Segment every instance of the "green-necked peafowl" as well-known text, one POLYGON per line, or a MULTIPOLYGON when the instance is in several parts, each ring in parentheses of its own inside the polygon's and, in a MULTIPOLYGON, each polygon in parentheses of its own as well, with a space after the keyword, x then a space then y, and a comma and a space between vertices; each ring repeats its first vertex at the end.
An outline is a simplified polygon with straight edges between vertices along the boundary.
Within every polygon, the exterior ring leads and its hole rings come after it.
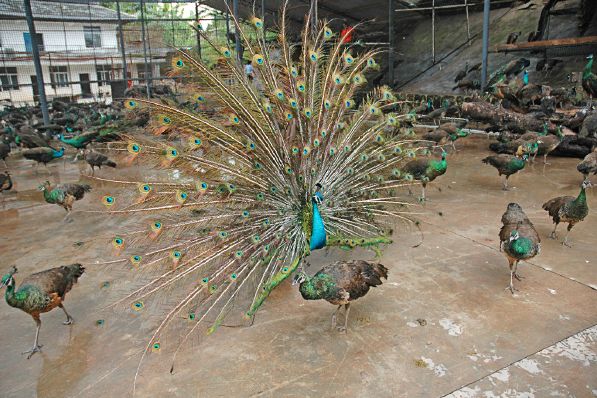
MULTIPOLYGON (((0 194, 5 191, 10 191, 13 187, 13 182, 10 174, 9 171, 6 171, 2 174, 0 174, 0 194)), ((2 195, 2 204, 4 208, 4 198, 2 195)))
POLYGON ((75 136, 71 138, 67 139, 61 134, 60 137, 60 141, 75 148, 79 150, 76 155, 73 161, 76 161, 84 149, 99 136, 99 131, 90 131, 75 136))
POLYGON ((500 154, 496 155, 489 156, 483 159, 482 158, 482 162, 490 165, 497 169, 499 176, 505 175, 503 186, 503 190, 509 190, 508 185, 508 180, 509 176, 516 173, 524 168, 528 158, 527 154, 522 155, 522 157, 518 157, 513 155, 505 154, 500 154))
POLYGON ((424 202, 426 200, 425 189, 427 184, 445 173, 447 168, 446 152, 442 152, 441 160, 437 160, 430 158, 423 158, 415 159, 405 164, 402 170, 406 174, 406 178, 420 181, 422 186, 422 194, 420 200, 424 202))
POLYGON ((548 165, 547 158, 548 155, 557 148, 564 138, 564 134, 562 133, 561 126, 557 126, 556 134, 546 134, 539 135, 537 140, 538 148, 537 153, 542 153, 544 158, 544 164, 548 165))
POLYGON ((513 277, 519 280, 521 279, 517 272, 518 264, 520 260, 529 260, 538 254, 540 250, 540 238, 538 233, 531 222, 526 215, 520 205, 516 203, 509 203, 506 211, 502 216, 502 227, 499 234, 500 240, 500 251, 503 250, 509 262, 510 274, 510 283, 507 288, 514 294, 513 277))
POLYGON ((583 174, 585 180, 588 179, 590 174, 597 175, 597 147, 592 152, 586 155, 582 161, 578 163, 577 168, 578 171, 583 174))
POLYGON ((568 223, 567 232, 563 241, 562 244, 569 247, 568 236, 574 225, 584 220, 584 219, 588 214, 588 207, 586 199, 586 188, 591 187, 591 183, 587 180, 583 180, 580 191, 577 197, 569 196, 562 196, 551 199, 543 204, 542 208, 547 211, 555 224, 554 228, 549 237, 553 239, 557 239, 556 230, 559 223, 562 222, 568 223))
POLYGON ((388 271, 382 264, 359 260, 356 261, 339 261, 325 266, 313 276, 307 275, 301 266, 293 280, 293 284, 299 284, 299 290, 304 300, 325 300, 334 305, 338 306, 332 317, 331 324, 333 330, 336 326, 336 317, 341 308, 345 306, 344 321, 344 326, 338 327, 339 331, 346 332, 350 307, 350 302, 366 295, 371 287, 382 285, 382 278, 387 279, 388 271))
POLYGON ((13 266, 8 273, 1 278, 0 287, 6 287, 5 298, 7 303, 12 307, 17 308, 31 315, 37 326, 33 348, 23 353, 28 355, 28 359, 37 352, 40 352, 42 347, 39 343, 39 333, 41 326, 40 314, 58 307, 63 310, 67 318, 64 324, 69 326, 74 320, 66 310, 63 304, 66 295, 86 269, 80 264, 71 264, 73 265, 62 266, 35 273, 25 278, 21 283, 18 289, 16 289, 14 275, 18 269, 13 266))
POLYGON ((85 193, 91 191, 91 186, 84 184, 58 184, 52 188, 50 182, 47 181, 39 186, 39 190, 43 191, 44 198, 47 203, 56 204, 62 207, 67 211, 67 215, 65 216, 65 220, 68 219, 72 211, 72 207, 74 202, 83 198, 85 193))
POLYGON ((583 71, 582 78, 582 86, 585 91, 589 94, 590 98, 597 97, 597 76, 592 72, 593 58, 593 53, 587 57, 588 61, 583 71))
MULTIPOLYGON (((207 31, 197 32, 221 59, 214 69, 184 50, 173 56, 173 76, 186 76, 188 99, 202 105, 195 110, 156 100, 126 99, 125 106, 132 111, 148 109, 155 121, 170 128, 168 135, 138 134, 110 145, 119 164, 142 164, 138 174, 115 169, 119 176, 101 182, 107 194, 101 200, 108 215, 125 217, 131 229, 115 234, 111 246, 116 254, 127 253, 111 264, 133 270, 129 278, 141 283, 117 303, 142 314, 149 301, 168 299, 172 306, 160 306, 162 321, 149 337, 141 362, 152 352, 166 348, 176 351, 201 334, 206 323, 210 322, 209 332, 214 332, 228 314, 233 318, 240 310, 250 320, 272 291, 290 276, 311 251, 330 246, 354 248, 359 246, 379 251, 379 246, 390 241, 389 233, 397 218, 408 222, 408 201, 398 190, 411 176, 402 168, 420 149, 414 143, 384 132, 398 125, 399 116, 391 112, 398 100, 387 85, 362 96, 367 74, 379 68, 375 58, 379 50, 365 50, 356 56, 322 20, 315 29, 307 16, 300 49, 287 37, 284 6, 276 46, 266 39, 262 20, 251 17, 249 29, 237 23, 240 38, 254 69, 253 82, 247 78, 233 51, 214 42, 207 31), (249 303, 238 300, 250 294, 249 303)), ((445 171, 445 160, 431 164, 431 179, 445 171)))
POLYGON ((63 157, 64 153, 64 148, 60 148, 60 150, 56 150, 52 148, 46 147, 39 147, 41 148, 26 149, 21 152, 24 158, 36 161, 38 164, 42 162, 47 169, 47 163, 49 163, 53 160, 63 157))

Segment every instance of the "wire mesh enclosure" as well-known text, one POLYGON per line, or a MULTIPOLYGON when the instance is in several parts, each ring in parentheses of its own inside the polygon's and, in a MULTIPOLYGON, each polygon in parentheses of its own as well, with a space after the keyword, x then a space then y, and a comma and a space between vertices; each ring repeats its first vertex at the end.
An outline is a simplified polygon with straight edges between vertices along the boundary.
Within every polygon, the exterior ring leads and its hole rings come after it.
POLYGON ((33 45, 37 46, 45 90, 48 101, 56 98, 82 102, 107 101, 124 96, 125 90, 139 85, 146 95, 153 90, 159 91, 175 89, 176 82, 168 77, 171 56, 179 49, 195 52, 207 62, 215 62, 215 57, 194 29, 193 25, 213 30, 217 39, 226 42, 230 37, 226 15, 216 10, 185 0, 158 3, 152 0, 117 1, 61 0, 30 0, 35 37, 31 37, 24 0, 0 0, 0 100, 3 105, 9 104, 17 106, 37 103, 39 99, 39 77, 34 64, 33 45))

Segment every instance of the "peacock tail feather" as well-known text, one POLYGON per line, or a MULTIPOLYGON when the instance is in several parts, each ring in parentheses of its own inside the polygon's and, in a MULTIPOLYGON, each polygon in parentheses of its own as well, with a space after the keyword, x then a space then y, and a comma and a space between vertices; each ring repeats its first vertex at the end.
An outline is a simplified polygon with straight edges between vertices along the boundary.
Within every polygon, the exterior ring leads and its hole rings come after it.
POLYGON ((111 237, 110 244, 121 259, 108 263, 124 265, 137 285, 115 303, 143 313, 151 299, 160 303, 161 320, 142 355, 170 346, 179 348, 207 324, 212 333, 232 311, 252 317, 273 290, 286 279, 312 250, 332 245, 344 248, 367 247, 379 253, 379 246, 391 242, 389 236, 396 221, 410 222, 407 203, 395 190, 413 179, 400 168, 414 157, 419 147, 390 133, 401 116, 389 112, 397 102, 389 87, 374 88, 358 104, 354 99, 366 83, 366 74, 377 67, 377 49, 358 53, 350 46, 344 45, 323 21, 314 31, 307 15, 300 46, 288 42, 283 5, 277 45, 266 42, 262 20, 252 18, 253 30, 245 30, 235 21, 248 58, 254 66, 255 80, 250 82, 232 50, 218 46, 202 29, 197 31, 222 57, 215 68, 210 68, 183 49, 173 61, 173 73, 188 77, 187 90, 198 106, 189 109, 158 101, 131 99, 124 101, 128 109, 149 109, 158 129, 167 126, 161 135, 126 136, 111 147, 132 165, 142 165, 138 179, 97 179, 109 187, 101 201, 107 213, 142 225, 111 237), (167 341, 171 335, 177 335, 177 345, 167 341))

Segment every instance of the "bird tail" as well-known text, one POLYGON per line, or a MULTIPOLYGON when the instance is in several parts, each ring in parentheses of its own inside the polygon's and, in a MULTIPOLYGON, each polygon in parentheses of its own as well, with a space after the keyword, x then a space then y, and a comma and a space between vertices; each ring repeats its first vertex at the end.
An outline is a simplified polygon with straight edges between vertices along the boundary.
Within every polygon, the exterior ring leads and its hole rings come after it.
POLYGON ((114 161, 108 160, 103 164, 109 167, 116 168, 117 166, 117 165, 114 161))
POLYGON ((364 262, 365 267, 365 272, 363 273, 367 281, 367 284, 371 286, 377 286, 382 284, 381 278, 387 279, 388 269, 380 263, 376 263, 364 262))

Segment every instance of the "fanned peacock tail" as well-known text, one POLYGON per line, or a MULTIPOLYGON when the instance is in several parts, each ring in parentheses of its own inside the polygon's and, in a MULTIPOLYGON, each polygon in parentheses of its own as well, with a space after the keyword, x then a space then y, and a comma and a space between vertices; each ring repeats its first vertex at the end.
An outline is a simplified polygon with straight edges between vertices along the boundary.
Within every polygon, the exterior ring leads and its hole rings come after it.
POLYGON ((401 172, 401 166, 418 151, 396 133, 401 116, 389 112, 397 102, 389 87, 374 88, 357 106, 354 97, 366 83, 366 73, 377 68, 375 49, 358 55, 338 39, 324 22, 313 31, 308 16, 299 46, 288 43, 283 8, 277 45, 266 43, 262 20, 252 18, 253 29, 244 31, 235 20, 246 52, 255 68, 255 81, 249 81, 231 49, 219 47, 205 32, 197 30, 220 54, 222 61, 213 70, 183 50, 173 61, 173 71, 190 79, 186 87, 194 106, 184 109, 162 102, 134 99, 126 100, 127 109, 148 108, 160 126, 158 135, 133 136, 113 146, 127 164, 143 166, 144 179, 102 180, 122 187, 103 197, 108 214, 124 216, 143 224, 136 230, 117 234, 111 243, 117 254, 122 254, 139 285, 117 302, 142 312, 151 298, 162 300, 163 316, 143 355, 167 346, 180 347, 206 325, 212 333, 229 312, 245 299, 244 315, 252 317, 272 290, 290 275, 310 251, 324 246, 367 247, 379 252, 379 245, 390 242, 391 229, 397 220, 409 221, 406 203, 394 190, 413 178, 401 172), (182 330, 175 345, 166 341, 173 330, 182 330))

